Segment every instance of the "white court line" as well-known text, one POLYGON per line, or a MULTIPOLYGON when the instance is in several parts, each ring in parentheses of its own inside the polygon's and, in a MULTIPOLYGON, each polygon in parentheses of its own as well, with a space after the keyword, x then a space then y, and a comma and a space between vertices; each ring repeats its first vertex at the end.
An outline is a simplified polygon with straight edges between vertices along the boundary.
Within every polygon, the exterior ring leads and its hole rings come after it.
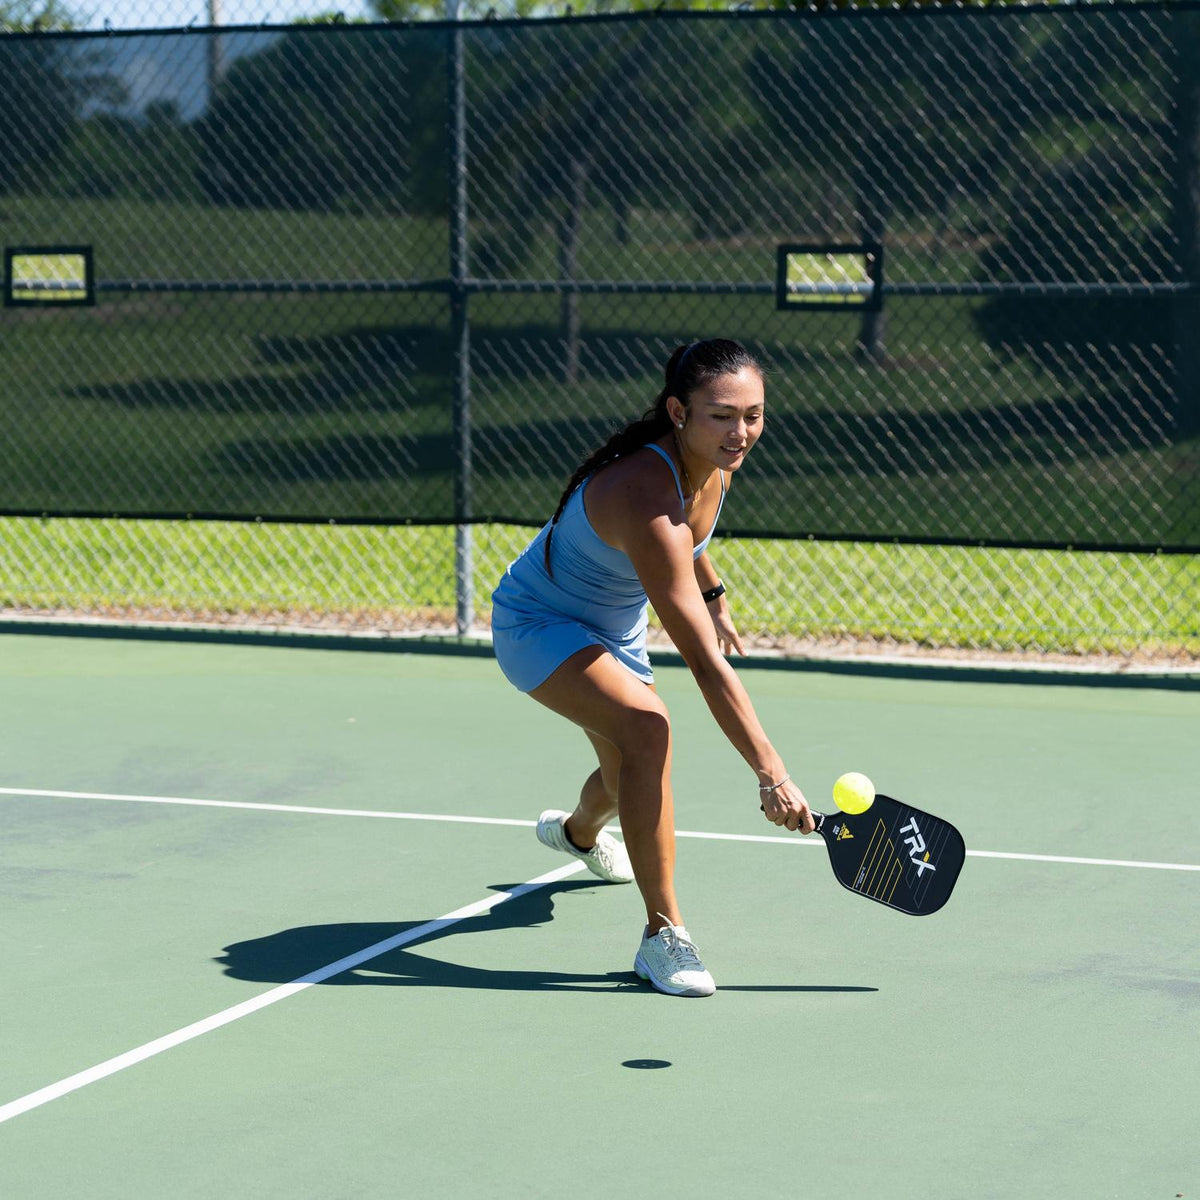
POLYGON ((441 930, 464 919, 484 913, 500 904, 567 877, 583 869, 584 863, 575 861, 496 895, 488 897, 372 945, 253 998, 163 1036, 97 1065, 0 1106, 0 1123, 45 1104, 200 1036, 229 1024, 387 952, 441 930))
MULTIPOLYGON (((536 821, 459 815, 279 805, 249 802, 225 801, 192 798, 24 789, 0 787, 0 795, 127 802, 240 809, 300 814, 528 827, 535 827, 536 821)), ((1123 860, 967 849, 968 857, 1003 859, 1081 865, 1200 872, 1200 864, 1169 863, 1138 860, 1123 860)), ((683 838, 789 845, 822 845, 815 839, 776 835, 747 835, 677 830, 675 836, 683 838)))
POLYGON ((212 800, 193 798, 4 788, 0 786, 0 795, 26 796, 48 798, 114 801, 255 810, 299 814, 411 820, 419 820, 534 827, 536 822, 526 820, 371 810, 364 810, 302 806, 290 806, 262 803, 212 800))

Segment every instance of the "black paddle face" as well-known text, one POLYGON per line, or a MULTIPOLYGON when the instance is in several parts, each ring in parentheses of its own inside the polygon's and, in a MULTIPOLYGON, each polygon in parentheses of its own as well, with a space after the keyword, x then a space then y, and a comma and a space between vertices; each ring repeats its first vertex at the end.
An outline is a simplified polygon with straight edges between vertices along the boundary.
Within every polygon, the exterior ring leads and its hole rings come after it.
POLYGON ((825 840, 835 876, 848 889, 910 915, 926 915, 940 909, 949 898, 965 859, 965 845, 959 832, 947 821, 878 793, 872 805, 862 814, 817 814, 818 830, 825 840))

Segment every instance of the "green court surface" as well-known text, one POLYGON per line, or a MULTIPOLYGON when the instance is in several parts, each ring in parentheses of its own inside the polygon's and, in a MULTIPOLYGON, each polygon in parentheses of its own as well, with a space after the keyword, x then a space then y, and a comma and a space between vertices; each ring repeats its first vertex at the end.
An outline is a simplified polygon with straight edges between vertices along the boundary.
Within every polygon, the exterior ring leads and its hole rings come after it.
POLYGON ((1200 904, 1200 691, 1106 686, 855 676, 817 670, 743 670, 762 720, 813 803, 825 808, 836 775, 861 769, 884 791, 953 820, 972 851, 949 905, 931 917, 908 918, 845 892, 830 875, 822 842, 778 832, 761 819, 752 775, 720 735, 686 670, 660 667, 658 685, 674 716, 680 892, 687 923, 720 987, 711 1000, 678 1000, 651 993, 630 970, 643 918, 636 888, 602 884, 536 843, 531 826, 541 807, 568 807, 590 764, 585 738, 508 687, 489 657, 0 635, 0 940, 0 1197, 492 1197, 609 1196, 962 1198, 1200 1198, 1200 952, 1195 935, 1200 904), (553 871, 559 876, 503 901, 503 892, 553 871))

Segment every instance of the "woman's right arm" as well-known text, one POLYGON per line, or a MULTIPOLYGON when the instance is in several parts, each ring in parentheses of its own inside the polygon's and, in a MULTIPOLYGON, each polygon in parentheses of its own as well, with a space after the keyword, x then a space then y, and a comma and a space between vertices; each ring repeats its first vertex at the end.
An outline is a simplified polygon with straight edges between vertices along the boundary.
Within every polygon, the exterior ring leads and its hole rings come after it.
MULTIPOLYGON (((727 738, 757 775, 759 788, 780 784, 787 774, 785 764, 768 739, 739 677, 721 652, 712 621, 695 582, 692 554, 693 541, 690 529, 664 506, 663 510, 628 524, 622 547, 631 560, 661 623, 694 675, 711 712, 727 738)), ((799 786, 790 782, 758 794, 768 821, 807 833, 814 828, 813 818, 799 786)))

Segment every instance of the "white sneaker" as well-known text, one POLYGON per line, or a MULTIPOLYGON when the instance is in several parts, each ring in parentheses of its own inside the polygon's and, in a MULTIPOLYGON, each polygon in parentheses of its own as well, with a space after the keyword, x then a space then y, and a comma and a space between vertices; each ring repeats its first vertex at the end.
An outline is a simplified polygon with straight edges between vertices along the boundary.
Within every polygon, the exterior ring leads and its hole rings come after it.
POLYGON ((640 978, 648 980, 655 989, 665 994, 687 997, 709 996, 715 992, 715 982, 701 961, 696 948, 685 928, 668 923, 664 928, 652 935, 645 936, 635 957, 634 970, 640 978))
POLYGON ((594 847, 588 851, 581 851, 572 844, 566 835, 565 822, 570 814, 559 810, 546 810, 539 817, 536 830, 538 840, 550 848, 570 854, 584 861, 590 872, 607 881, 617 883, 629 883, 635 879, 625 846, 606 832, 601 832, 594 847))

